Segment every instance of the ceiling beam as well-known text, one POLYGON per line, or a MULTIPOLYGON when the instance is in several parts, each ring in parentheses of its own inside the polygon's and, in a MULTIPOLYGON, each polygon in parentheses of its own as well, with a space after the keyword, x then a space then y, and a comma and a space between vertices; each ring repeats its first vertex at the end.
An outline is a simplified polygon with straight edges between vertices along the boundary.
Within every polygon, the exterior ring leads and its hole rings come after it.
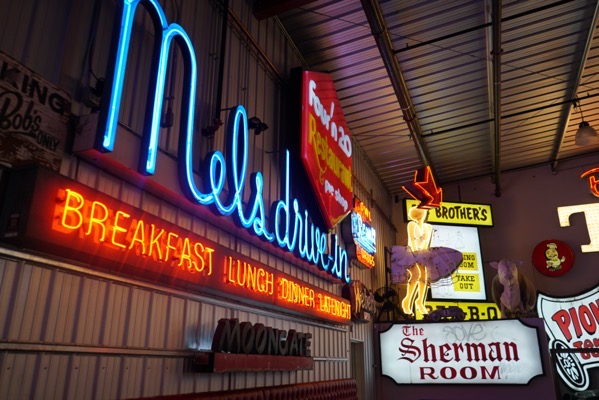
POLYGON ((492 0, 492 35, 493 45, 492 49, 493 71, 493 108, 494 130, 493 134, 494 142, 494 156, 495 196, 500 198, 501 194, 501 56, 503 51, 501 45, 502 41, 501 38, 502 0, 492 0))
MULTIPOLYGON (((572 82, 568 85, 570 89, 565 95, 565 99, 576 99, 579 85, 582 78, 594 36, 595 28, 597 24, 599 12, 599 2, 597 2, 595 6, 595 10, 592 18, 590 22, 585 44, 584 49, 581 55, 581 60, 576 74, 573 78, 572 82)), ((561 134, 559 134, 553 149, 551 167, 553 174, 557 173, 558 162, 560 153, 566 136, 571 116, 572 102, 569 102, 564 105, 562 116, 560 119, 560 128, 561 134)))
POLYGON ((379 4, 377 0, 361 0, 361 3, 385 66, 394 91, 402 110, 404 119, 407 124, 420 159, 425 166, 430 166, 434 176, 435 172, 433 167, 427 147, 423 140, 422 130, 419 124, 411 98, 397 59, 383 14, 379 4))
POLYGON ((259 20, 265 19, 285 12, 293 9, 302 7, 306 5, 315 1, 316 0, 254 0, 253 10, 254 16, 259 20))

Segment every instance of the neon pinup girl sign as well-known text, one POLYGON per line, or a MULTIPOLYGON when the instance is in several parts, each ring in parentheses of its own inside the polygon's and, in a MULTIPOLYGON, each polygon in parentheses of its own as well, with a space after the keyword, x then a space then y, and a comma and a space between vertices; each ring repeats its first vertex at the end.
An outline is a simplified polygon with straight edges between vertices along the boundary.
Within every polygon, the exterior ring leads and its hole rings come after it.
POLYGON ((179 46, 184 62, 184 80, 178 151, 178 175, 180 185, 188 200, 194 203, 211 207, 223 216, 232 216, 236 223, 268 242, 275 243, 283 250, 294 253, 304 260, 317 266, 336 278, 350 282, 347 252, 342 248, 336 235, 331 235, 329 251, 329 235, 314 225, 307 210, 301 210, 298 198, 291 198, 289 152, 286 152, 282 198, 272 203, 270 223, 268 223, 263 193, 264 182, 261 172, 252 173, 249 179, 250 197, 243 203, 247 172, 248 152, 248 118, 244 107, 240 105, 230 111, 227 138, 227 159, 221 151, 212 152, 204 163, 203 190, 197 186, 193 169, 193 149, 197 70, 195 51, 189 36, 181 26, 174 23, 168 25, 164 12, 157 0, 119 0, 116 13, 120 21, 115 25, 106 81, 107 92, 103 98, 94 148, 103 152, 113 151, 117 129, 119 112, 134 17, 138 5, 143 5, 154 23, 155 36, 150 75, 149 90, 138 168, 139 173, 147 175, 155 173, 162 106, 169 52, 174 40, 179 46))
POLYGON ((413 305, 423 315, 428 313, 425 303, 430 282, 435 282, 442 278, 449 276, 462 263, 463 257, 461 252, 450 248, 442 247, 429 247, 432 234, 432 225, 425 222, 428 215, 428 209, 413 207, 408 212, 409 221, 408 226, 408 246, 393 246, 391 257, 391 282, 400 283, 406 282, 406 293, 401 303, 404 314, 411 315, 413 305))
POLYGON ((420 201, 417 207, 412 207, 407 213, 409 221, 407 226, 408 240, 408 246, 393 246, 391 254, 391 282, 396 283, 407 282, 406 293, 401 303, 403 312, 408 315, 412 315, 413 304, 422 315, 429 313, 424 304, 430 283, 450 275, 463 261, 462 253, 454 249, 443 247, 430 247, 433 229, 431 225, 426 222, 428 215, 428 210, 439 206, 442 201, 442 190, 436 186, 429 166, 420 170, 416 171, 413 183, 403 186, 404 190, 415 199, 420 201))

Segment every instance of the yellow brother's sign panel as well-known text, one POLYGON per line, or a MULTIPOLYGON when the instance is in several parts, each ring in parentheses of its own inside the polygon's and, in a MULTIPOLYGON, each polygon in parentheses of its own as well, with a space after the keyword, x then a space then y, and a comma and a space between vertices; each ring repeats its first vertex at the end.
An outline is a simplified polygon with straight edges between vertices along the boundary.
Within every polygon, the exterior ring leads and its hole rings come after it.
MULTIPOLYGON (((448 202, 442 202, 439 207, 429 210, 427 222, 431 223, 476 226, 493 226, 493 222, 491 205, 483 204, 456 203, 448 202)), ((405 199, 405 211, 406 211, 419 204, 419 200, 409 199, 405 199)), ((404 211, 404 215, 408 214, 404 211)))
MULTIPOLYGON (((499 319, 500 315, 500 311, 495 303, 487 302, 445 302, 427 301, 425 304, 429 314, 437 310, 446 310, 450 307, 458 307, 464 312, 464 320, 482 320, 499 319)), ((448 311, 442 314, 442 318, 450 319, 454 317, 456 313, 453 313, 448 310, 448 311)), ((421 320, 425 317, 416 309, 416 319, 421 320)))

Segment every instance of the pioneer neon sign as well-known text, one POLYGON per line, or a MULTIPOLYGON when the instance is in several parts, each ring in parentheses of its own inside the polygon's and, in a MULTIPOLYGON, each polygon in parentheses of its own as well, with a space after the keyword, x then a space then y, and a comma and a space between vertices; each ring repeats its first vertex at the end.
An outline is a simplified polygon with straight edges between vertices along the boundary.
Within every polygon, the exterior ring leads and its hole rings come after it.
POLYGON ((575 390, 586 390, 590 384, 589 370, 599 368, 599 352, 590 350, 599 348, 599 340, 597 333, 599 326, 599 286, 587 292, 576 296, 560 298, 539 294, 537 301, 537 308, 540 317, 544 320, 549 339, 549 348, 554 349, 558 374, 569 387, 575 390), (589 349, 589 352, 571 353, 567 349, 589 349))
POLYGON ((188 35, 180 25, 173 23, 169 24, 161 7, 157 0, 121 0, 118 11, 120 23, 115 26, 114 33, 117 45, 112 50, 107 76, 107 92, 103 98, 94 147, 101 152, 112 152, 114 147, 133 22, 137 6, 142 3, 150 15, 157 29, 149 88, 150 95, 146 107, 146 116, 138 165, 140 174, 151 175, 155 172, 162 106, 169 52, 174 40, 179 45, 184 61, 184 89, 180 121, 181 131, 178 148, 178 175, 181 188, 190 202, 214 208, 222 216, 232 216, 236 223, 266 241, 277 244, 283 250, 297 254, 302 259, 317 266, 337 278, 349 283, 348 258, 345 249, 341 248, 336 234, 331 237, 331 248, 327 254, 328 234, 315 225, 307 210, 301 210, 299 200, 291 197, 289 152, 286 152, 283 191, 284 196, 271 205, 271 217, 269 225, 263 192, 264 184, 261 171, 254 173, 249 177, 250 195, 245 205, 243 200, 247 178, 248 150, 248 119, 244 107, 240 105, 232 109, 229 116, 226 159, 222 151, 213 151, 205 162, 203 178, 205 191, 197 185, 193 168, 193 150, 197 68, 194 47, 188 35))

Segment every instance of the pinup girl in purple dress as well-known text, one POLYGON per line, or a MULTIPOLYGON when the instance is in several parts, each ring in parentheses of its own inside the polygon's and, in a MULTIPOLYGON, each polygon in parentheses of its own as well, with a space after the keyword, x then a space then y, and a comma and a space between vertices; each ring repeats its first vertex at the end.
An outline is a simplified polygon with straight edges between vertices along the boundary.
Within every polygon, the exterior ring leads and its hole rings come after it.
POLYGON ((412 304, 421 314, 427 314, 428 312, 425 306, 425 302, 429 284, 450 275, 462 263, 462 255, 459 251, 444 247, 429 247, 432 235, 432 225, 425 222, 428 215, 428 209, 413 207, 408 212, 408 246, 392 246, 391 267, 392 282, 397 283, 407 282, 407 292, 401 303, 403 312, 408 315, 412 314, 412 304))

